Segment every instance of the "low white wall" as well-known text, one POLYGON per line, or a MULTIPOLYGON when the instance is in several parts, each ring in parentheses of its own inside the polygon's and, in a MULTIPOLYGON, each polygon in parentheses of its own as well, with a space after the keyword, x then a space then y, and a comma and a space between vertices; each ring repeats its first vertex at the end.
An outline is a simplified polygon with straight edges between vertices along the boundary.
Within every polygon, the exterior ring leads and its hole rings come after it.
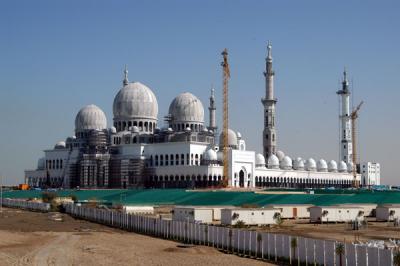
MULTIPOLYGON (((246 255, 277 262, 279 257, 283 257, 290 261, 299 258, 303 264, 335 265, 339 265, 339 257, 335 255, 335 248, 340 242, 314 239, 262 232, 251 231, 244 229, 237 229, 208 225, 202 225, 193 223, 174 221, 136 215, 127 214, 113 210, 97 209, 86 207, 80 207, 73 204, 65 204, 66 212, 76 217, 100 223, 130 231, 167 239, 176 240, 188 243, 211 246, 241 255, 246 255), (297 247, 294 253, 290 244, 292 239, 296 239, 297 247)), ((393 265, 393 250, 381 249, 373 247, 367 247, 357 246, 353 244, 344 244, 346 252, 342 257, 342 261, 343 265, 367 265, 366 261, 368 258, 368 265, 393 265)))

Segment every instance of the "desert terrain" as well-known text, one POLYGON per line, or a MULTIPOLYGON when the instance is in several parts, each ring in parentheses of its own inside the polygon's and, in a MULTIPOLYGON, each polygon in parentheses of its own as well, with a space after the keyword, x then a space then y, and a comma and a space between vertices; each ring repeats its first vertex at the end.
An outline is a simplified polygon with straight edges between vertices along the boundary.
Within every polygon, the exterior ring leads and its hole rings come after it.
POLYGON ((261 261, 222 253, 212 247, 199 246, 183 247, 179 243, 123 231, 73 218, 63 214, 59 217, 49 213, 30 212, 14 209, 4 209, 0 216, 0 265, 104 265, 272 265, 261 261), (61 218, 63 221, 57 221, 53 218, 61 218))

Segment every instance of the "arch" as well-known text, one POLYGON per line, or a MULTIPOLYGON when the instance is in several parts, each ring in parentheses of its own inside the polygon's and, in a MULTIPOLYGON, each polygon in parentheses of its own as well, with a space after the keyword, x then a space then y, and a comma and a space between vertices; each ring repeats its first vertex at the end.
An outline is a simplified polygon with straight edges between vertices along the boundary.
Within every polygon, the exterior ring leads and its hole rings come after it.
POLYGON ((144 128, 147 133, 148 131, 148 124, 147 120, 144 124, 144 128))
POLYGON ((244 187, 244 183, 245 173, 242 168, 239 173, 239 187, 244 187))
POLYGON ((139 121, 139 130, 142 131, 143 131, 143 122, 141 121, 139 121))

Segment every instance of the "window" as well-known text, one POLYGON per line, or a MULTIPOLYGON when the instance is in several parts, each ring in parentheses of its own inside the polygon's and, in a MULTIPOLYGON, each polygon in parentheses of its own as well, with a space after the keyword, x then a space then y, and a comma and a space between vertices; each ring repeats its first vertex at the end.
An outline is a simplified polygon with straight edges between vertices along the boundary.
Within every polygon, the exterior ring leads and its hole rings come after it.
POLYGON ((181 165, 184 165, 185 163, 184 158, 184 154, 181 154, 181 165))
POLYGON ((160 166, 163 166, 164 162, 163 163, 164 159, 163 155, 160 155, 160 166))

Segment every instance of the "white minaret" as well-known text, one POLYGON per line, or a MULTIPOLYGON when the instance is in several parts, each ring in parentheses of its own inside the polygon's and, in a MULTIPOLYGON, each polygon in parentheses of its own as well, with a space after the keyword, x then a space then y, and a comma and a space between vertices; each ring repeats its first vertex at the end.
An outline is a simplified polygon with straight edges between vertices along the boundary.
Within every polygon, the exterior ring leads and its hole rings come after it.
POLYGON ((215 97, 214 93, 215 91, 212 87, 211 91, 211 95, 209 99, 209 108, 208 106, 209 112, 209 124, 208 129, 213 131, 214 135, 216 136, 217 131, 216 120, 216 108, 215 101, 215 97))
POLYGON ((345 69, 342 75, 344 75, 342 83, 342 89, 336 92, 340 96, 341 104, 341 112, 339 116, 340 122, 340 134, 341 138, 340 145, 340 159, 347 163, 352 162, 352 143, 351 130, 350 107, 350 98, 349 83, 347 79, 347 73, 345 69))
POLYGON ((264 107, 264 119, 263 142, 263 149, 264 157, 267 158, 272 154, 276 154, 276 146, 277 140, 275 124, 275 108, 277 100, 274 96, 274 72, 272 68, 272 46, 269 41, 267 47, 266 70, 264 73, 265 79, 266 94, 265 98, 262 98, 262 103, 264 107))

